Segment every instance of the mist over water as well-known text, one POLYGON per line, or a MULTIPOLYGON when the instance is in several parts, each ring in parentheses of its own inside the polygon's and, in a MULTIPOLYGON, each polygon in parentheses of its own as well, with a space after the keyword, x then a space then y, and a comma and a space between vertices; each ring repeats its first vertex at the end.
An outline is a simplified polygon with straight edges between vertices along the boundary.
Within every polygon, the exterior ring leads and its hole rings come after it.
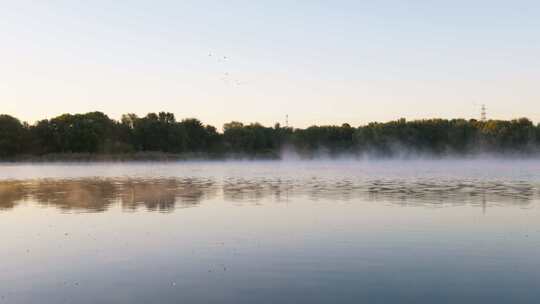
POLYGON ((537 286, 540 276, 540 161, 532 159, 476 159, 354 160, 349 158, 300 160, 292 158, 280 161, 241 161, 34 163, 0 164, 0 221, 3 249, 0 253, 0 298, 7 303, 179 303, 359 303, 457 303, 535 303, 540 295, 537 286))
POLYGON ((447 177, 455 176, 488 179, 514 179, 524 177, 540 177, 536 169, 540 169, 540 160, 524 158, 502 158, 498 157, 466 158, 435 158, 395 159, 358 159, 348 156, 337 158, 330 158, 324 157, 309 159, 300 159, 292 157, 281 160, 243 160, 231 159, 227 161, 218 160, 180 161, 90 162, 20 162, 14 163, 6 162, 0 163, 0 180, 21 180, 55 178, 64 179, 95 177, 100 178, 105 177, 118 178, 122 177, 137 178, 194 177, 247 177, 268 176, 287 177, 291 176, 300 177, 310 177, 314 176, 329 177, 341 176, 367 178, 371 176, 390 178, 429 178, 434 176, 447 177))

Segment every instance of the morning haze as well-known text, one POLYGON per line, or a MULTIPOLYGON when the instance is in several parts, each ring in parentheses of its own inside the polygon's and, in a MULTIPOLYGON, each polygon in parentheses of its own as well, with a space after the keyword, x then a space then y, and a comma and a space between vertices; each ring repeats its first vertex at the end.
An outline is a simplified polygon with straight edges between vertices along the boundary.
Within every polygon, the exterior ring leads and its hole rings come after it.
POLYGON ((388 303, 537 304, 540 297, 540 105, 540 1, 483 0, 275 1, 142 0, 118 1, 0 1, 0 139, 0 304, 116 303, 121 304, 327 304, 388 303))
POLYGON ((401 118, 479 118, 480 104, 487 104, 489 118, 510 119, 526 116, 535 122, 540 121, 540 95, 536 83, 540 76, 539 43, 540 5, 534 1, 485 1, 419 2, 387 1, 374 3, 351 1, 332 3, 313 1, 293 4, 287 1, 246 2, 242 1, 215 2, 141 1, 120 2, 98 1, 79 3, 64 1, 37 4, 24 1, 4 3, 0 17, 2 44, 0 50, 0 112, 12 115, 29 122, 66 113, 103 112, 118 120, 124 112, 141 115, 161 109, 175 113, 179 117, 195 117, 218 127, 232 120, 272 125, 276 122, 284 123, 287 113, 291 126, 304 127, 314 124, 360 125, 372 121, 386 121, 401 118))

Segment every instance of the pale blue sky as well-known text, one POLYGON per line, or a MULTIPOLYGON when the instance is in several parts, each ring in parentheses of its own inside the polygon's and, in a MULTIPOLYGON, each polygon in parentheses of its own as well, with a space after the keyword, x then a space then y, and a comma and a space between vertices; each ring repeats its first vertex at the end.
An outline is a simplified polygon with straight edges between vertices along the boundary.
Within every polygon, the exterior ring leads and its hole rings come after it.
POLYGON ((14 115, 29 122, 67 112, 103 111, 115 119, 128 112, 143 115, 150 111, 171 111, 179 117, 195 117, 219 127, 230 120, 268 124, 283 122, 286 113, 292 125, 302 127, 313 124, 340 124, 347 121, 354 125, 400 118, 479 117, 480 104, 486 103, 489 117, 506 119, 524 116, 540 122, 540 1, 294 1, 208 1, 0 1, 0 112, 14 115))

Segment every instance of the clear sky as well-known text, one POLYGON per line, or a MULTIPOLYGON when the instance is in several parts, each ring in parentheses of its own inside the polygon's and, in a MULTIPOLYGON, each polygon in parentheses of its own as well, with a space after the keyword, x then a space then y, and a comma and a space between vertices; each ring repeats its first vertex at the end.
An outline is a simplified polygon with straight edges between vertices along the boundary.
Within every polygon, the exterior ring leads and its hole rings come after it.
POLYGON ((143 115, 151 111, 171 111, 179 118, 194 117, 219 127, 225 122, 233 120, 271 124, 284 121, 287 113, 291 126, 304 127, 313 124, 338 124, 348 122, 354 125, 400 118, 478 118, 481 104, 486 103, 489 117, 507 119, 525 116, 540 122, 540 1, 434 1, 243 1, 22 1, 0 0, 0 112, 13 115, 30 122, 68 112, 103 111, 115 119, 128 112, 143 115))

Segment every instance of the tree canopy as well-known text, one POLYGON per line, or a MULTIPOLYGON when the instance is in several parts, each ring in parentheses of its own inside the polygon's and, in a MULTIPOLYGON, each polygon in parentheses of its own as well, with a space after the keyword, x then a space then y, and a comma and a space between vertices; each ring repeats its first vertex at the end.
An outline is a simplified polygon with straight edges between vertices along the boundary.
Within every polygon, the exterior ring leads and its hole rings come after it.
POLYGON ((0 115, 0 158, 4 159, 21 155, 38 155, 70 153, 110 154, 142 152, 187 153, 209 153, 217 155, 237 154, 278 157, 283 149, 294 148, 299 154, 309 157, 323 152, 331 156, 345 153, 355 155, 369 154, 386 157, 401 155, 467 155, 481 153, 508 154, 540 154, 540 125, 535 125, 526 118, 511 120, 491 120, 485 121, 458 119, 429 119, 408 121, 404 119, 382 123, 376 122, 357 127, 347 124, 301 128, 282 127, 278 122, 271 128, 257 123, 246 124, 235 121, 223 125, 223 132, 194 118, 188 118, 178 121, 172 112, 149 113, 143 117, 132 114, 125 114, 117 121, 98 111, 82 114, 65 114, 49 119, 44 119, 30 125, 8 115, 0 115))

